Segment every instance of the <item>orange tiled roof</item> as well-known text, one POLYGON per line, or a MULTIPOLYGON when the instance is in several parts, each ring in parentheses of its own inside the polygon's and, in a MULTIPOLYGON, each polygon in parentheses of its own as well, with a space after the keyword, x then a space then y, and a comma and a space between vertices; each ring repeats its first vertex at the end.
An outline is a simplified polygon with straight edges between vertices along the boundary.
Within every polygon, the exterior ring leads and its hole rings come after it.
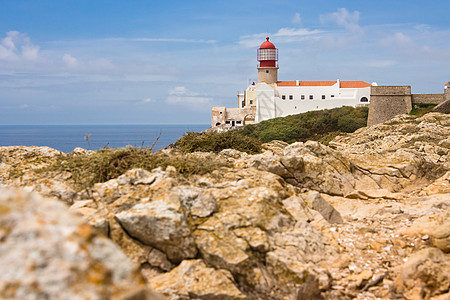
MULTIPOLYGON (((368 87, 372 86, 370 84, 363 81, 340 81, 340 87, 343 88, 361 88, 368 87)), ((336 81, 299 81, 299 86, 332 86, 338 82, 336 81)), ((278 81, 276 86, 297 86, 296 81, 278 81)))
POLYGON ((368 83, 363 81, 341 81, 340 83, 340 87, 343 88, 360 88, 371 87, 371 84, 368 83))
MULTIPOLYGON (((335 82, 337 81, 299 81, 299 86, 331 86, 337 83, 335 82)), ((277 86, 296 86, 296 81, 278 81, 277 84, 277 86)))

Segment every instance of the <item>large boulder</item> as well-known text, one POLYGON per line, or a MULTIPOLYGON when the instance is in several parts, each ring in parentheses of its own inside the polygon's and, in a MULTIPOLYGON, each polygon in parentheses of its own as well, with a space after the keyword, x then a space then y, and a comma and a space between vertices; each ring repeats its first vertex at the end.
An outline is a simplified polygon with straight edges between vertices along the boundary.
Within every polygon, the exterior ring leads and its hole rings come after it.
POLYGON ((0 278, 0 297, 4 299, 158 299, 146 289, 137 270, 131 262, 114 243, 105 237, 98 235, 93 228, 83 222, 81 218, 70 212, 64 204, 55 200, 43 198, 35 194, 31 194, 18 190, 0 188, 0 263, 1 267, 0 278))

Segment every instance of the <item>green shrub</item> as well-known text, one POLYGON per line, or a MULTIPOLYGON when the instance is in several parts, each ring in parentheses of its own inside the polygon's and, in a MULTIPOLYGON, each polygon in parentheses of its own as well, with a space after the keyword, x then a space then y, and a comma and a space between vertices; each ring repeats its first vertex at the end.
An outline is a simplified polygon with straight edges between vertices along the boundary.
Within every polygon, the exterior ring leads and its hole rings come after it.
POLYGON ((175 143, 175 146, 185 153, 189 153, 198 151, 203 152, 213 152, 217 153, 225 149, 234 149, 251 154, 260 153, 262 149, 261 146, 262 142, 255 138, 249 136, 245 136, 234 130, 222 132, 203 133, 188 132, 175 143))
POLYGON ((320 140, 326 137, 326 141, 330 142, 330 133, 339 132, 353 132, 359 128, 366 126, 368 114, 368 107, 362 107, 354 108, 352 107, 342 107, 328 110, 312 111, 300 114, 267 120, 253 125, 248 125, 239 131, 240 134, 260 139, 264 142, 269 142, 273 140, 281 140, 290 143, 297 141, 316 140, 320 140))

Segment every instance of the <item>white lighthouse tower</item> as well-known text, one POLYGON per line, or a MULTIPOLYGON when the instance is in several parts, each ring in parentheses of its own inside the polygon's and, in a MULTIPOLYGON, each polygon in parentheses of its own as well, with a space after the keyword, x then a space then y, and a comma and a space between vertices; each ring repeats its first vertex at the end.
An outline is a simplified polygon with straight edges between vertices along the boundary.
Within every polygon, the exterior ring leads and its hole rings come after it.
POLYGON ((273 43, 269 42, 269 37, 266 37, 266 41, 262 43, 259 49, 257 49, 257 59, 259 63, 258 68, 257 66, 258 72, 258 83, 276 84, 278 80, 278 75, 277 77, 278 69, 278 50, 273 43))

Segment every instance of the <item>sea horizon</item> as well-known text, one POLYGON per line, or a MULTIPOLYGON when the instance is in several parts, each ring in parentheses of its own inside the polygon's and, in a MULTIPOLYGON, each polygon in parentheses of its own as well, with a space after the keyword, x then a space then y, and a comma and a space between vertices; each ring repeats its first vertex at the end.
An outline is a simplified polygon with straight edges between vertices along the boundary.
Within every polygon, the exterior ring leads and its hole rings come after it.
POLYGON ((127 146, 144 147, 151 147, 155 141, 157 141, 152 150, 159 150, 166 147, 175 142, 188 131, 200 132, 209 128, 210 124, 123 124, 119 125, 115 124, 95 124, 59 125, 53 124, 51 125, 0 125, 0 146, 47 146, 66 153, 70 153, 74 149, 78 147, 91 150, 98 150, 106 147, 111 148, 122 148, 127 146))

